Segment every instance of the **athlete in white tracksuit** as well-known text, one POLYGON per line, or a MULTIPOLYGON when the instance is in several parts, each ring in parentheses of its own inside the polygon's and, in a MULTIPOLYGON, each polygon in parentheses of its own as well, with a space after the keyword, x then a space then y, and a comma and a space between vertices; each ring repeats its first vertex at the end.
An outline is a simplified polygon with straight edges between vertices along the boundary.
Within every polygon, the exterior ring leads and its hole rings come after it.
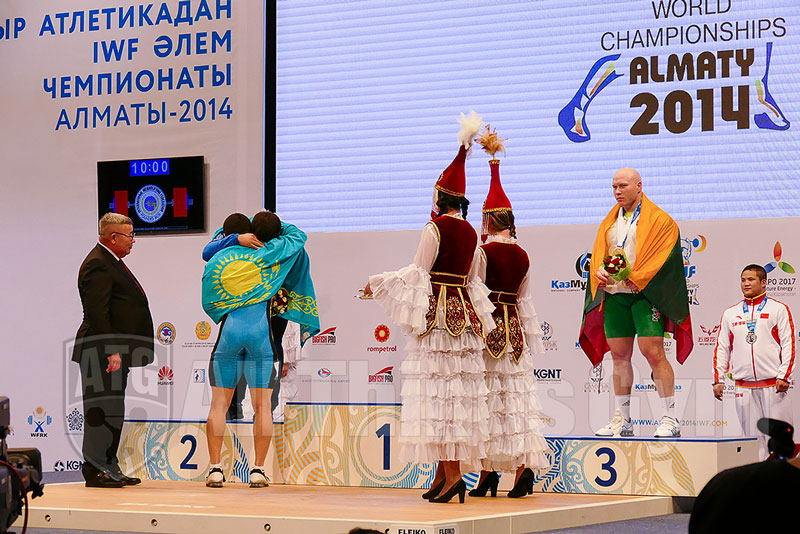
POLYGON ((759 265, 749 265, 742 271, 741 282, 744 299, 723 313, 713 359, 714 371, 714 396, 721 401, 724 389, 724 377, 728 370, 735 383, 735 404, 740 423, 746 436, 758 436, 760 445, 760 460, 768 457, 767 438, 756 429, 756 422, 764 416, 792 423, 792 407, 788 392, 795 361, 795 338, 792 315, 787 305, 766 295, 766 271, 759 265))

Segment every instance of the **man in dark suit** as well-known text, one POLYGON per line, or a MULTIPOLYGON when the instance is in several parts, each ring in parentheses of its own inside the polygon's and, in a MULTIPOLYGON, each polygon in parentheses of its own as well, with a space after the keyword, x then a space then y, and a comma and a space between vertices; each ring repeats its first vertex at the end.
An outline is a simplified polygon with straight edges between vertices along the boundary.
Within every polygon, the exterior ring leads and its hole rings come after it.
POLYGON ((117 455, 125 413, 124 396, 130 367, 145 366, 153 361, 153 322, 144 290, 121 259, 130 254, 135 241, 131 218, 115 213, 107 213, 99 221, 99 242, 86 257, 79 270, 78 284, 83 310, 83 321, 77 333, 72 359, 80 365, 84 410, 86 425, 83 442, 83 473, 87 487, 119 487, 141 483, 139 479, 125 476, 120 469, 117 455))

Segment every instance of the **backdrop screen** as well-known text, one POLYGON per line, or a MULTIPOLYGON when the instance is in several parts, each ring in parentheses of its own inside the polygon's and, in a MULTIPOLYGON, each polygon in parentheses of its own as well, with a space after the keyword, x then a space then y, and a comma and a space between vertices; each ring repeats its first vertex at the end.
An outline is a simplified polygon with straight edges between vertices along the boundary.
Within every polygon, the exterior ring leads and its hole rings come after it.
MULTIPOLYGON (((678 220, 794 216, 800 199, 799 168, 800 82, 798 75, 800 3, 793 0, 754 2, 742 0, 633 0, 604 3, 569 0, 458 2, 409 0, 405 2, 323 0, 278 2, 277 93, 277 198, 279 214, 310 231, 417 228, 428 218, 433 183, 455 155, 458 113, 475 109, 506 141, 507 153, 500 166, 502 180, 521 226, 598 222, 613 204, 610 183, 615 169, 632 166, 641 172, 646 194, 678 220)), ((473 203, 469 218, 477 223, 489 183, 489 157, 477 148, 467 162, 467 196, 473 203)))

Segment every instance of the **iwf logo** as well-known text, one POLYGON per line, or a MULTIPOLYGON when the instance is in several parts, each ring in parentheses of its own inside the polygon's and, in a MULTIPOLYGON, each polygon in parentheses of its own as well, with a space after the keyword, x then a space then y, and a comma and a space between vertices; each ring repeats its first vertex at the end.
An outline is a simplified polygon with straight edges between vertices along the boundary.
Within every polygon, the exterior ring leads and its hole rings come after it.
POLYGON ((704 251, 707 245, 707 239, 702 235, 698 235, 692 239, 686 238, 681 238, 681 247, 685 272, 685 277, 688 279, 692 277, 696 272, 696 266, 691 264, 691 257, 694 252, 700 252, 704 251))
POLYGON ((47 414, 43 407, 39 406, 34 411, 28 418, 28 424, 35 427, 33 432, 30 434, 32 438, 47 438, 48 436, 44 429, 44 427, 52 424, 52 417, 47 414))

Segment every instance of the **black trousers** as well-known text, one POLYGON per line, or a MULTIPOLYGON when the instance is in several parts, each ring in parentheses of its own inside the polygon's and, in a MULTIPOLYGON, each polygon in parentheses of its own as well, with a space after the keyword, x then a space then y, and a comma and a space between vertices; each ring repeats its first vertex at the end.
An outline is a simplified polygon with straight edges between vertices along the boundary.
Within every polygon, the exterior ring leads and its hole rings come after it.
POLYGON ((128 367, 124 365, 118 370, 110 373, 106 372, 108 365, 108 359, 98 351, 90 349, 84 352, 80 364, 80 369, 83 398, 83 408, 85 416, 85 423, 82 451, 84 459, 83 473, 87 478, 94 475, 99 471, 109 470, 116 473, 119 469, 117 453, 119 446, 125 414, 125 393, 129 372, 128 367))

